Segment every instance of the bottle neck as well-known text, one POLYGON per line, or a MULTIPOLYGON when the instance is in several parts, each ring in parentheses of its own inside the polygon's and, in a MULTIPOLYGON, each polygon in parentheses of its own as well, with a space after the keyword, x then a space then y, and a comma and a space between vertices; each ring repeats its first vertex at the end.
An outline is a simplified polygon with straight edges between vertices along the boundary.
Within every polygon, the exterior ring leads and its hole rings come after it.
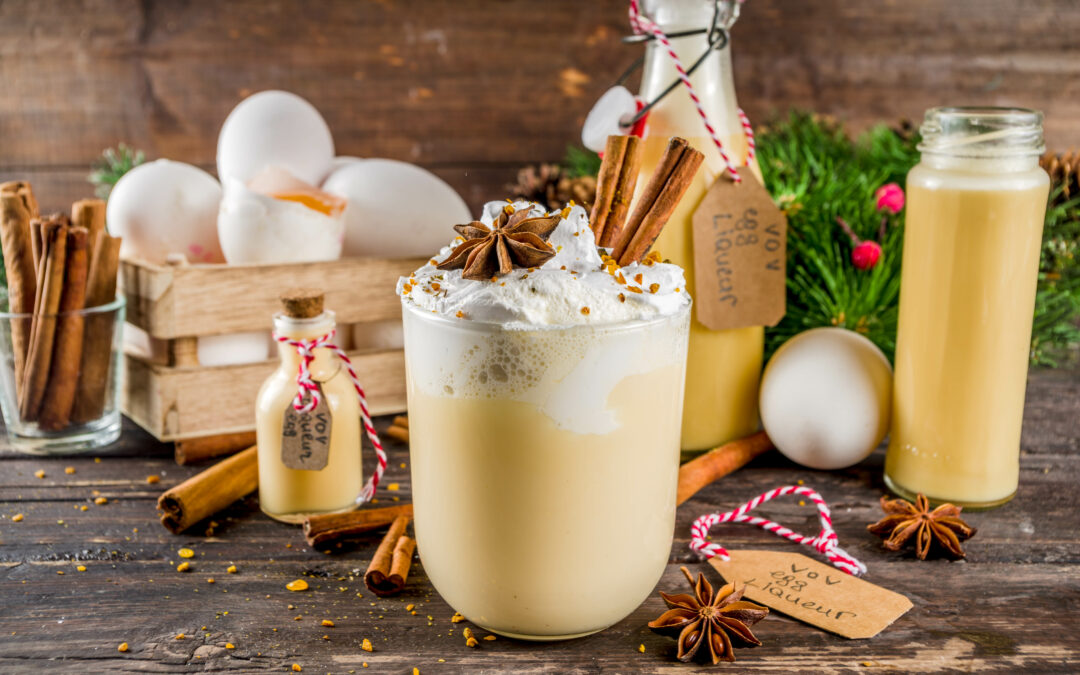
MULTIPOLYGON (((321 337, 335 329, 336 325, 335 315, 332 311, 327 311, 316 317, 308 319, 296 319, 280 314, 274 316, 274 330, 276 335, 294 340, 308 340, 321 337)), ((282 367, 294 372, 299 366, 300 357, 295 346, 284 343, 278 343, 278 350, 281 361, 282 367)), ((313 372, 324 369, 335 357, 333 352, 325 348, 315 349, 315 359, 312 366, 313 372)))

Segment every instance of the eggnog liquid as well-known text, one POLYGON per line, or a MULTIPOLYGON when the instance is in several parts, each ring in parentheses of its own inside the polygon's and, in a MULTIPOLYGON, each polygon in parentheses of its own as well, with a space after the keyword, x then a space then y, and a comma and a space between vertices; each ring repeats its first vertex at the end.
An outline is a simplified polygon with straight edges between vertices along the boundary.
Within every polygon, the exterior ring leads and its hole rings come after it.
POLYGON ((626 617, 650 594, 668 562, 674 527, 688 311, 654 321, 516 332, 433 317, 404 304, 404 315, 415 526, 418 548, 426 573, 445 601, 475 624, 500 634, 535 640, 554 640, 594 633, 626 617))
POLYGON ((886 482, 900 495, 926 494, 930 499, 968 506, 991 506, 1009 500, 1018 488, 1019 448, 1041 238, 1049 181, 1034 159, 991 162, 951 158, 930 162, 924 154, 923 162, 909 173, 891 436, 886 462, 886 482))
MULTIPOLYGON (((289 469, 282 461, 282 428, 285 411, 296 395, 299 358, 294 347, 278 344, 282 365, 263 385, 258 395, 256 406, 260 509, 271 517, 288 523, 298 523, 310 515, 352 510, 362 487, 361 443, 358 401, 352 383, 336 355, 327 349, 316 349, 311 368, 313 379, 320 384, 332 415, 329 452, 326 466, 320 470, 289 469)), ((275 329, 293 339, 310 339, 324 335, 334 328, 333 315, 328 312, 313 319, 292 319, 279 315, 275 317, 275 329)))
MULTIPOLYGON (((758 390, 763 359, 764 329, 760 325, 721 331, 709 330, 694 317, 691 322, 685 395, 682 425, 681 448, 690 451, 705 450, 754 432, 758 427, 758 390)), ((709 187, 725 169, 711 138, 694 137, 686 139, 705 154, 705 162, 652 249, 685 269, 688 291, 694 297, 693 215, 709 187)), ((638 189, 642 188, 659 162, 671 136, 661 118, 650 120, 649 135, 644 144, 643 164, 638 189)), ((724 138, 725 151, 741 166, 746 154, 746 141, 742 132, 724 138)), ((694 124, 701 126, 701 119, 695 117, 694 124)), ((753 163, 752 170, 757 173, 757 166, 753 163)))

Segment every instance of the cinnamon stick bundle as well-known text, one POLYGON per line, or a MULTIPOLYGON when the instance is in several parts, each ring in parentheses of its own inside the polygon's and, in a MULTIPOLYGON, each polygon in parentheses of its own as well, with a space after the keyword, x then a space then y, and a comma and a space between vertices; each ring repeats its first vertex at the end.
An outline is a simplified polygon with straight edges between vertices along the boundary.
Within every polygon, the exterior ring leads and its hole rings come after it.
POLYGON ((692 147, 685 139, 673 137, 653 174, 639 197, 627 222, 614 246, 612 257, 622 266, 641 260, 655 241, 693 180, 704 158, 703 154, 692 147))
POLYGON ((173 534, 179 534, 200 521, 225 508, 235 501, 253 492, 258 486, 257 448, 253 446, 217 464, 163 493, 158 499, 158 508, 163 511, 159 521, 173 534))
POLYGON ((24 386, 20 396, 20 416, 27 421, 37 420, 44 397, 51 365, 56 327, 56 317, 62 297, 66 265, 68 223, 66 216, 54 216, 43 222, 43 248, 37 276, 39 280, 31 329, 31 335, 23 379, 24 386))
POLYGON ((403 590, 407 579, 413 553, 415 549, 415 541, 405 534, 410 517, 404 514, 398 516, 391 525, 386 535, 380 544, 365 574, 364 579, 366 587, 380 597, 394 595, 403 590))
POLYGON ((71 213, 71 221, 74 226, 85 227, 88 231, 88 259, 93 260, 94 256, 94 250, 97 245, 98 239, 105 231, 106 202, 100 199, 83 199, 73 203, 71 213))
MULTIPOLYGON (((37 282, 37 274, 31 221, 36 215, 30 208, 37 208, 28 187, 21 183, 6 183, 0 186, 0 245, 2 249, 8 284, 9 312, 30 315, 34 310, 37 282)), ((18 394, 22 392, 31 334, 32 322, 26 318, 11 319, 11 338, 14 362, 15 387, 18 394)))
POLYGON ((590 224, 594 232, 598 246, 610 248, 619 240, 633 196, 641 166, 642 148, 641 140, 638 136, 612 135, 607 140, 602 164, 599 171, 597 183, 597 194, 590 219, 590 224))
MULTIPOLYGON (((110 379, 109 375, 113 351, 115 316, 112 312, 87 314, 85 334, 80 357, 81 371, 76 373, 77 383, 70 421, 79 424, 89 422, 103 416, 110 379)), ((109 236, 103 229, 98 229, 96 240, 91 248, 85 303, 86 308, 97 307, 111 303, 116 295, 121 239, 109 236)), ((97 222, 97 210, 89 215, 91 221, 97 222)), ((88 212, 84 206, 80 217, 87 220, 88 212)), ((100 228, 104 227, 104 216, 100 216, 100 228)))
POLYGON ((252 431, 246 431, 175 441, 174 458, 177 464, 182 465, 196 463, 220 456, 233 454, 256 443, 256 433, 252 431))
POLYGON ((720 446, 680 466, 677 493, 677 504, 681 505, 704 487, 718 479, 737 470, 759 455, 773 448, 775 446, 763 430, 751 435, 720 446))
POLYGON ((67 233, 65 270, 53 349, 47 382, 38 419, 40 427, 47 430, 59 430, 69 425, 82 358, 84 330, 84 317, 80 312, 85 306, 88 265, 87 255, 88 231, 83 227, 70 227, 67 233))
POLYGON ((412 517, 414 507, 410 504, 372 509, 363 509, 345 513, 310 516, 303 522, 303 530, 308 544, 314 547, 345 537, 366 533, 390 525, 400 516, 412 517))

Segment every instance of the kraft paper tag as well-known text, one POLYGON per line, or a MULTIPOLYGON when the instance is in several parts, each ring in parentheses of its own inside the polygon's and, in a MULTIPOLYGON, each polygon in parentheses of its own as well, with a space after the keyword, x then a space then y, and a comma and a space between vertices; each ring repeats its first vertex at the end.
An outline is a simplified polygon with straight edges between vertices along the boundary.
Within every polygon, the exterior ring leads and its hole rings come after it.
POLYGON ((787 218, 751 171, 742 172, 743 182, 736 184, 725 175, 720 176, 709 189, 692 216, 695 275, 694 307, 698 321, 708 328, 718 330, 760 325, 774 326, 785 314, 786 246, 787 218))
POLYGON ((746 586, 745 598, 830 632, 852 639, 873 637, 909 610, 914 605, 905 597, 800 554, 769 551, 729 551, 730 561, 714 557, 708 561, 728 582, 746 586))
POLYGON ((291 402, 286 407, 283 420, 282 431, 281 456, 284 465, 291 469, 319 471, 327 466, 330 445, 332 418, 327 399, 320 385, 319 392, 319 402, 315 409, 308 413, 301 413, 295 410, 291 402))

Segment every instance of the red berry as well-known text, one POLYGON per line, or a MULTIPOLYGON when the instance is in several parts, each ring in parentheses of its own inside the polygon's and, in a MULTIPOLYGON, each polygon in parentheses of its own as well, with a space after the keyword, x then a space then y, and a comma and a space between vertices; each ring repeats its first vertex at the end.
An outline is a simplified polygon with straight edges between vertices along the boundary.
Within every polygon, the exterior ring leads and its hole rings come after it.
POLYGON ((878 262, 882 253, 882 248, 876 241, 868 240, 857 244, 852 251, 852 262, 857 269, 866 270, 873 268, 878 262))

